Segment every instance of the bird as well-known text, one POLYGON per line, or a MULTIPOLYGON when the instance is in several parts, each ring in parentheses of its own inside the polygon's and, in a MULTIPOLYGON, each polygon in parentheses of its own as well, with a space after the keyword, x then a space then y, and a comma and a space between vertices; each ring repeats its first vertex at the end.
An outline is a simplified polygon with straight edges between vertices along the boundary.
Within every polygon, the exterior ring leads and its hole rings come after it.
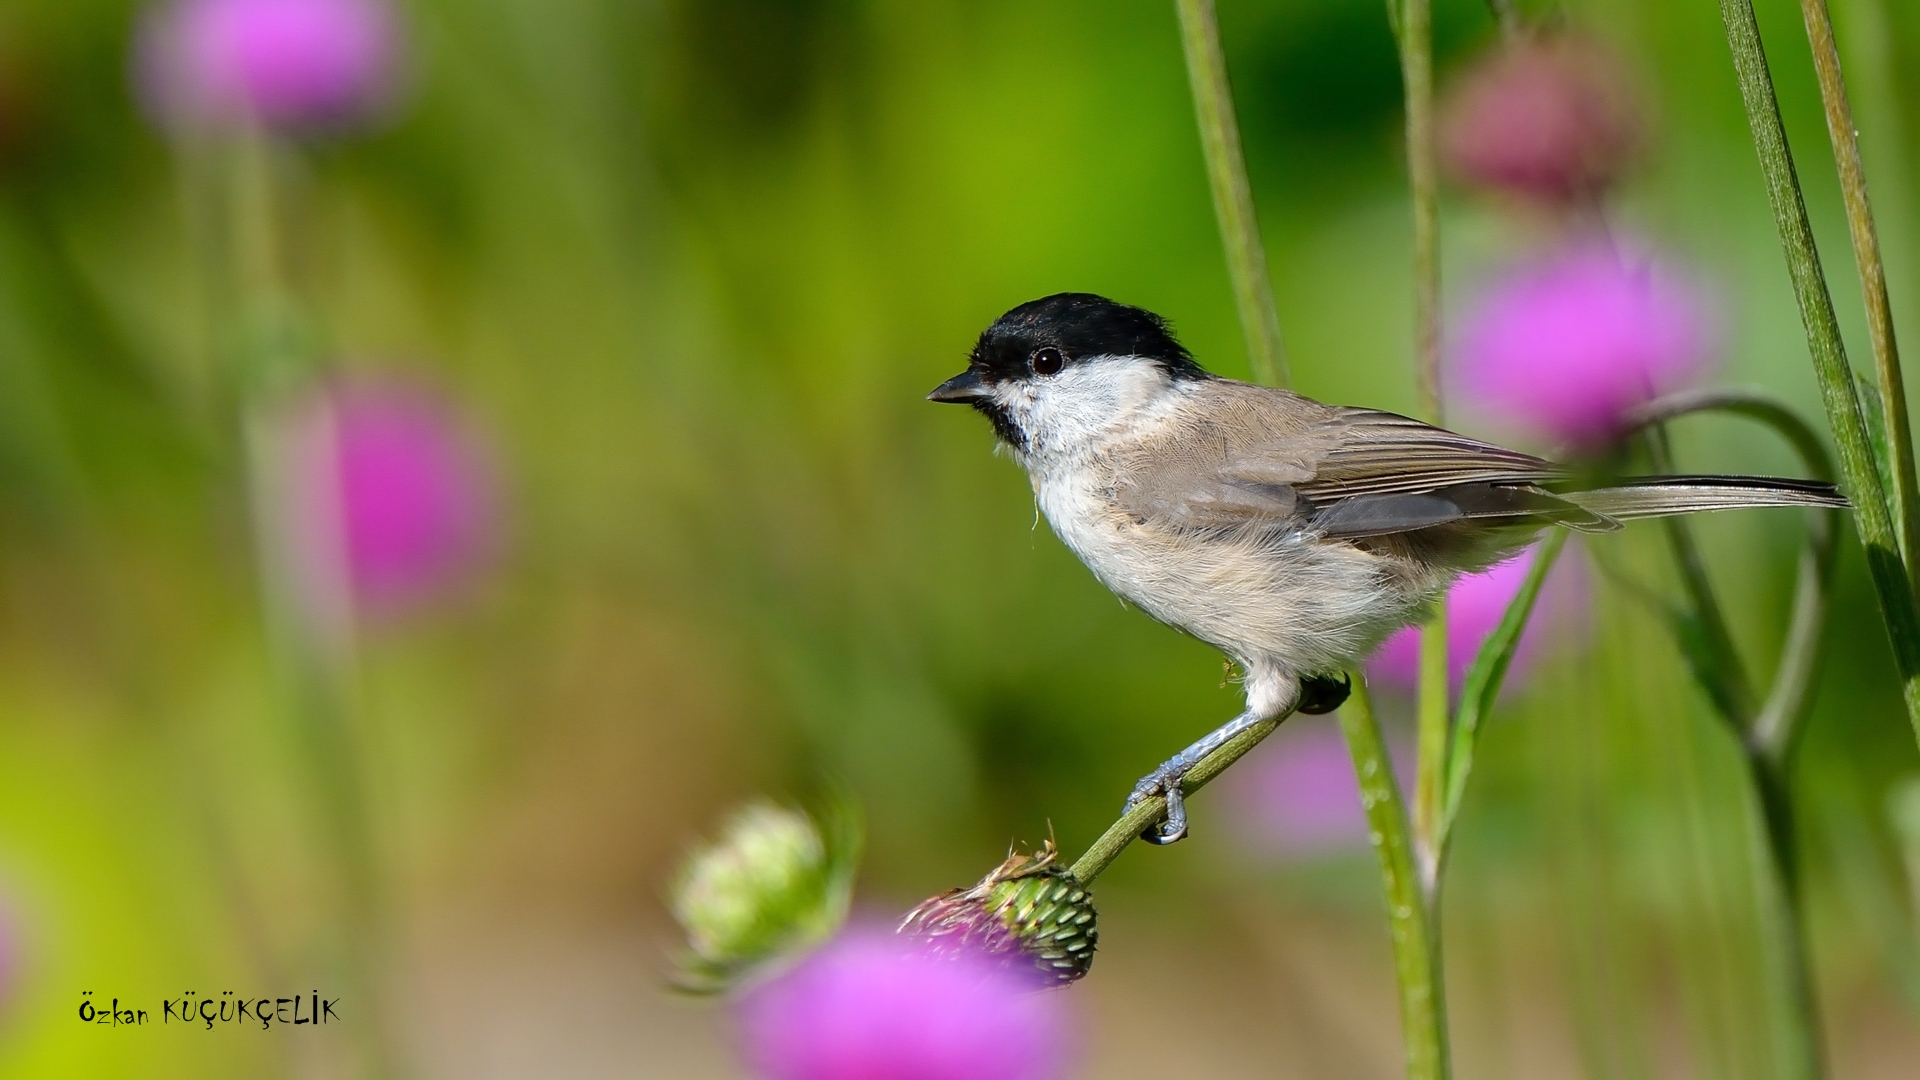
POLYGON ((1350 687, 1345 674, 1395 630, 1424 621, 1454 580, 1520 552, 1548 527, 1604 534, 1634 519, 1747 507, 1846 507, 1848 501, 1827 482, 1732 475, 1672 475, 1605 481, 1574 468, 1379 409, 1325 404, 1300 394, 1214 375, 1199 365, 1160 315, 1093 294, 1062 292, 1015 306, 981 332, 964 369, 927 395, 932 402, 968 405, 986 417, 1002 445, 1028 474, 1039 510, 1062 541, 1107 588, 1145 613, 1221 650, 1241 671, 1245 709, 1141 778, 1127 798, 1127 809, 1154 795, 1166 798, 1165 815, 1141 835, 1153 844, 1173 843, 1188 834, 1182 779, 1205 755, 1249 728, 1294 712, 1328 712, 1342 704, 1350 687))

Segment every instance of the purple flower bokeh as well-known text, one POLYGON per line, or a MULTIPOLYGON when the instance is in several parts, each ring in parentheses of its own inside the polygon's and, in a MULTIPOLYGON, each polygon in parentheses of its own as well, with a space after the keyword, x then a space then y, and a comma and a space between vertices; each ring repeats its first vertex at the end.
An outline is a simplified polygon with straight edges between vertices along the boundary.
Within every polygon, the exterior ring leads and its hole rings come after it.
MULTIPOLYGON (((1253 849, 1293 861, 1367 849, 1369 832, 1349 751, 1339 728, 1331 718, 1295 716, 1225 777, 1237 831, 1253 849)), ((1413 746, 1404 738, 1390 737, 1388 743, 1396 779, 1404 795, 1410 794, 1415 762, 1413 746)))
POLYGON ((152 109, 169 123, 196 128, 256 123, 269 128, 306 130, 342 127, 374 120, 389 107, 397 91, 401 46, 399 19, 385 0, 176 0, 154 10, 145 22, 137 48, 137 78, 152 109))
POLYGON ((459 426, 447 404, 412 388, 361 386, 341 390, 335 394, 334 416, 338 477, 347 561, 357 595, 377 605, 404 601, 442 588, 476 563, 488 545, 491 501, 483 456, 459 426))
POLYGON ((1590 449, 1619 436, 1629 409, 1699 380, 1717 352, 1717 336, 1707 296, 1699 286, 1660 263, 1618 251, 1602 240, 1572 245, 1542 260, 1520 266, 1493 284, 1466 313, 1450 351, 1452 375, 1469 403, 1538 436, 1590 449))
POLYGON ((1441 111, 1439 142, 1443 161, 1453 175, 1468 183, 1542 202, 1564 204, 1607 188, 1627 170, 1644 140, 1644 123, 1623 68, 1600 44, 1578 35, 1548 33, 1502 44, 1471 66, 1449 91, 1441 111))
MULTIPOLYGON (((1460 577, 1448 594, 1448 662, 1450 687, 1457 692, 1481 645, 1501 621, 1511 600, 1519 591, 1532 564, 1534 553, 1531 549, 1485 571, 1460 577)), ((1509 687, 1521 679, 1542 648, 1555 637, 1575 634, 1584 627, 1589 604, 1587 576, 1576 550, 1565 550, 1548 573, 1532 615, 1517 646, 1507 677, 1509 687)), ((1417 684, 1419 668, 1419 628, 1407 627, 1390 636, 1368 662, 1368 674, 1386 684, 1409 689, 1417 684)))
POLYGON ((307 580, 320 584, 343 577, 357 607, 377 613, 389 613, 448 590, 477 566, 492 548, 494 517, 493 481, 488 457, 458 419, 450 403, 421 387, 388 381, 358 381, 331 386, 307 401, 293 424, 292 503, 288 511, 297 530, 330 534, 292 538, 303 559, 338 562, 336 572, 322 566, 302 570, 307 580))
POLYGON ((747 1061, 762 1080, 1052 1080, 1062 1075, 1068 1061, 1068 1014, 1065 999, 985 958, 968 955, 932 956, 889 932, 856 928, 842 934, 789 971, 741 996, 736 1006, 747 1061))

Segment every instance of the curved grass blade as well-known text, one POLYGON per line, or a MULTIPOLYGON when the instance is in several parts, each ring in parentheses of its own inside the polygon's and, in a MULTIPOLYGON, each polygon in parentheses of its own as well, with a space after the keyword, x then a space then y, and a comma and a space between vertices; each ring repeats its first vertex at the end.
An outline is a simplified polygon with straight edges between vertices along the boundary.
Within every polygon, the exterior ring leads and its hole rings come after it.
POLYGON ((1452 738, 1440 835, 1439 849, 1444 852, 1473 765, 1474 753, 1481 723, 1492 710, 1522 634, 1534 608, 1547 575, 1565 545, 1568 533, 1556 529, 1540 545, 1519 592, 1515 595, 1497 627, 1483 643, 1465 677, 1461 691, 1452 738))

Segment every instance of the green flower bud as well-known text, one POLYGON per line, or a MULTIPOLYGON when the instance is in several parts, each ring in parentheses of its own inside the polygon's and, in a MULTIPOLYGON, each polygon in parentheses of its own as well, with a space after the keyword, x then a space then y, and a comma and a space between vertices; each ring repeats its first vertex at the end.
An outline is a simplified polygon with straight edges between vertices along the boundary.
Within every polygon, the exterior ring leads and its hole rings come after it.
POLYGON ((693 853, 678 873, 670 905, 688 940, 675 985, 691 993, 716 994, 733 988, 763 968, 822 941, 839 928, 846 915, 859 842, 850 814, 836 811, 827 837, 806 813, 756 801, 735 812, 718 842, 693 853))
POLYGON ((1057 864, 1058 853, 1050 840, 1036 854, 1014 854, 974 886, 950 891, 921 903, 902 921, 900 932, 917 938, 936 952, 971 950, 1003 958, 1009 965, 1028 967, 1047 982, 1062 985, 1078 980, 1089 971, 1097 943, 1096 913, 1089 893, 1067 869, 1057 864))

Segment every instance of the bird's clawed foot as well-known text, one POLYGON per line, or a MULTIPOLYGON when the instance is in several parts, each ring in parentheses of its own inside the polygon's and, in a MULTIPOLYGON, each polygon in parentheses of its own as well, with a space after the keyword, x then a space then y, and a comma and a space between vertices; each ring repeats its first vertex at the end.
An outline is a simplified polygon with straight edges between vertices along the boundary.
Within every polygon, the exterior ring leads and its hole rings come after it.
POLYGON ((1337 677, 1330 675, 1311 675, 1301 679, 1300 697, 1297 712, 1308 715, 1322 715, 1338 709, 1349 698, 1351 691, 1351 677, 1344 672, 1337 677))
POLYGON ((1156 769, 1138 782, 1126 802, 1125 811, 1130 811, 1142 802, 1155 796, 1163 796, 1166 800, 1166 816, 1161 822, 1148 826, 1140 835, 1142 840, 1154 845, 1165 845, 1177 842, 1187 835, 1187 821, 1181 784, 1188 767, 1170 761, 1156 769))

